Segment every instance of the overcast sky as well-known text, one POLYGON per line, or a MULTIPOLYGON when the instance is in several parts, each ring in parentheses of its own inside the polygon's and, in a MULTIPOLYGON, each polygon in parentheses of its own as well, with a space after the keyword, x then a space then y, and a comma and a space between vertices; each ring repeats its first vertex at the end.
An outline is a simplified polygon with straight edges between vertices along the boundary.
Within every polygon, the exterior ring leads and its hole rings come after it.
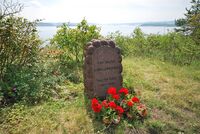
POLYGON ((124 23, 143 22, 165 21, 174 20, 178 18, 183 17, 185 12, 185 8, 190 6, 190 0, 18 0, 23 3, 24 3, 25 7, 21 15, 31 20, 36 19, 44 19, 44 22, 79 22, 85 17, 88 22, 97 23, 124 23))

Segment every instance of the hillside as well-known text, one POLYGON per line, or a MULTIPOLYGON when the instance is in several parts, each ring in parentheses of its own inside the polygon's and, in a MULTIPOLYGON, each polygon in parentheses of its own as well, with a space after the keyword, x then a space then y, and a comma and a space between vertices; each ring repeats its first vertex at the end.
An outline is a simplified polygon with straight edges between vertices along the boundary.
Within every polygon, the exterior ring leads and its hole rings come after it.
POLYGON ((126 122, 122 122, 118 127, 111 129, 107 129, 100 123, 94 120, 93 119, 88 112, 86 105, 87 99, 84 98, 83 91, 83 83, 75 84, 68 82, 63 83, 62 85, 57 87, 63 92, 58 95, 55 95, 54 99, 51 101, 41 103, 34 106, 29 106, 18 103, 11 107, 7 107, 1 110, 0 119, 0 133, 28 133, 32 134, 37 133, 89 133, 87 134, 96 133, 109 133, 113 132, 120 133, 132 133, 136 130, 143 133, 162 133, 160 132, 169 133, 200 133, 200 106, 200 71, 198 67, 194 66, 186 66, 182 67, 168 63, 146 58, 129 58, 131 57, 123 59, 124 72, 123 73, 124 83, 132 90, 134 86, 136 92, 140 92, 142 100, 148 107, 148 111, 149 117, 144 121, 143 126, 139 125, 127 126, 126 122))

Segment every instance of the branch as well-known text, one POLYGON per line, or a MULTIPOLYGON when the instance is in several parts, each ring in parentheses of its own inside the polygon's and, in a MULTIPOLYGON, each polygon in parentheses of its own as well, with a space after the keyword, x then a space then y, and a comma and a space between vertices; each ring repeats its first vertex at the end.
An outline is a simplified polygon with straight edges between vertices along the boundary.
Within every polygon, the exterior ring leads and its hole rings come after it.
POLYGON ((5 17, 14 15, 22 11, 22 10, 24 6, 24 5, 20 3, 17 1, 18 2, 14 2, 11 0, 3 0, 1 4, 0 2, 0 19, 5 18, 5 17))

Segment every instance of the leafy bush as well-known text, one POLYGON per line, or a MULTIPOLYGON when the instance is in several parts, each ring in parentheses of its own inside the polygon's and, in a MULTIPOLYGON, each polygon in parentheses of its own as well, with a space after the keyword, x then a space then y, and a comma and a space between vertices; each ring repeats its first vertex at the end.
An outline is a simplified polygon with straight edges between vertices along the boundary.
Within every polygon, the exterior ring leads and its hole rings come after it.
POLYGON ((84 18, 77 26, 76 28, 70 28, 67 24, 63 24, 58 30, 56 34, 51 41, 51 43, 55 45, 60 49, 64 52, 63 53, 61 56, 61 60, 68 60, 65 62, 69 62, 69 65, 75 66, 72 64, 78 64, 82 63, 83 59, 83 54, 84 46, 85 46, 87 42, 91 41, 93 39, 98 38, 100 37, 99 28, 98 28, 94 25, 89 26, 87 23, 87 22, 84 18), (63 58, 65 59, 62 59, 63 58))
POLYGON ((9 17, 4 19, 0 20, 0 58, 0 64, 1 62, 0 69, 0 79, 4 79, 5 74, 9 72, 9 67, 12 66, 19 68, 26 66, 32 66, 32 62, 33 64, 37 59, 37 54, 39 51, 39 46, 42 42, 38 39, 36 27, 36 22, 30 22, 27 20, 23 18, 19 17, 9 17))
POLYGON ((122 35, 118 32, 110 34, 108 37, 116 41, 116 42, 122 50, 122 54, 125 56, 131 56, 129 55, 137 56, 154 57, 165 61, 169 61, 176 64, 182 64, 180 65, 186 64, 190 64, 193 62, 200 60, 200 46, 191 38, 182 34, 174 32, 166 34, 167 35, 156 35, 154 34, 146 35, 142 32, 140 28, 136 28, 133 33, 129 36, 124 36, 122 35))
POLYGON ((37 68, 38 54, 40 49, 39 47, 41 43, 39 39, 37 34, 36 25, 37 21, 33 22, 29 22, 29 21, 25 19, 20 17, 8 16, 0 20, 0 77, 0 88, 1 100, 3 103, 7 103, 14 102, 18 100, 21 100, 25 98, 30 100, 34 97, 36 97, 36 90, 39 90, 40 83, 39 79, 40 70, 38 66, 37 68))
POLYGON ((83 54, 84 48, 87 42, 91 41, 92 39, 96 39, 100 37, 100 29, 93 25, 90 26, 84 18, 76 27, 77 28, 70 28, 69 25, 65 24, 64 24, 60 27, 59 28, 56 34, 51 41, 51 44, 57 47, 57 49, 62 51, 59 57, 59 61, 61 66, 60 68, 63 73, 66 74, 66 77, 74 82, 78 82, 80 78, 79 79, 80 74, 78 73, 81 71, 78 71, 80 66, 83 64, 83 54))

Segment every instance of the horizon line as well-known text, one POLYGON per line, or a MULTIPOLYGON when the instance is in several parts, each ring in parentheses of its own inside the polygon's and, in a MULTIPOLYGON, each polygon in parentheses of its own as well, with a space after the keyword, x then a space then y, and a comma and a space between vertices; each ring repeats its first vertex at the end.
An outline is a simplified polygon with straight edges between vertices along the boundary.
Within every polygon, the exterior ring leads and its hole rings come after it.
MULTIPOLYGON (((152 23, 165 22, 175 22, 175 18, 174 20, 170 20, 160 21, 150 21, 136 22, 120 22, 106 23, 101 23, 89 22, 87 23, 94 24, 132 24, 145 23, 152 23)), ((65 21, 67 22, 54 22, 48 21, 44 22, 46 21, 42 21, 38 23, 81 23, 79 22, 73 22, 67 21, 69 22, 65 21)))

